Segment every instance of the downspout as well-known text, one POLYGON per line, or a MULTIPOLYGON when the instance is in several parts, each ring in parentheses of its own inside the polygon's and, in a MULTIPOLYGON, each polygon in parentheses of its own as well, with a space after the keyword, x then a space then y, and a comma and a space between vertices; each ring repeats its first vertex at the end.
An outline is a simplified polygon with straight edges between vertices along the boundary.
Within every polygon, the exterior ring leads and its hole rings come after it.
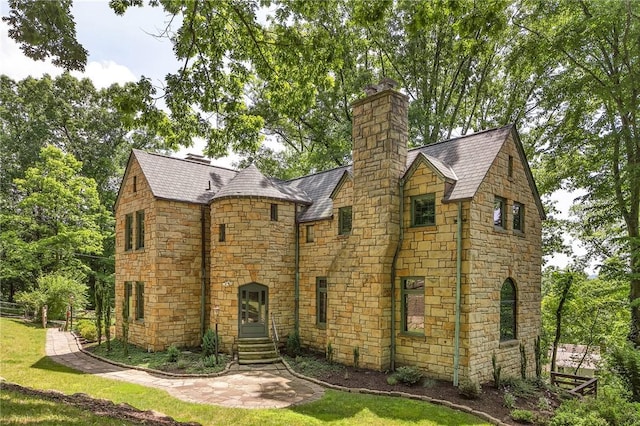
POLYGON ((460 342, 461 302, 462 250, 462 202, 458 201, 457 224, 457 245, 456 268, 456 295, 455 318, 454 356, 454 366, 453 385, 458 386, 459 382, 460 342))
POLYGON ((296 202, 294 205, 295 210, 294 213, 294 219, 295 251, 295 263, 294 270, 295 268, 294 287, 294 330, 296 334, 299 334, 299 266, 299 253, 300 249, 299 238, 298 205, 296 202))
POLYGON ((396 339, 396 290, 395 286, 397 262, 402 246, 404 235, 404 231, 403 220, 404 216, 403 212, 404 208, 404 179, 399 179, 399 240, 394 255, 391 267, 391 327, 390 370, 395 371, 396 339))
POLYGON ((205 333, 206 323, 205 325, 206 315, 206 242, 206 209, 204 205, 201 208, 201 308, 200 317, 201 333, 200 338, 202 339, 205 333))

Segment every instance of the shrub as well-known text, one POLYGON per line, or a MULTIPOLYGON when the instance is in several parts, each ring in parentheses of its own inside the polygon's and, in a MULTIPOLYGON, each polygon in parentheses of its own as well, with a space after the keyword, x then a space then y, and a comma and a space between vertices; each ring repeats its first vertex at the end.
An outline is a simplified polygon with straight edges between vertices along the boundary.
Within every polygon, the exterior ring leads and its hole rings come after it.
POLYGON ((554 416, 550 422, 550 426, 596 426, 603 425, 626 426, 636 426, 640 424, 638 413, 640 412, 640 403, 636 403, 628 401, 622 395, 611 388, 603 387, 599 392, 598 398, 592 398, 590 397, 579 400, 573 399, 565 401, 556 411, 554 416))
POLYGON ((515 421, 521 423, 530 424, 534 422, 534 415, 532 411, 521 409, 515 409, 510 412, 510 417, 515 421))
POLYGON ((359 347, 355 346, 353 350, 354 366, 355 370, 359 368, 359 358, 360 354, 359 351, 359 347))
POLYGON ((65 319, 67 307, 72 300, 74 310, 79 310, 84 309, 88 302, 87 295, 88 287, 74 278, 61 273, 51 273, 37 278, 37 285, 33 290, 16 293, 16 301, 23 304, 35 312, 38 318, 44 305, 48 305, 48 317, 51 319, 65 319))
POLYGON ((534 343, 535 365, 535 370, 536 377, 539 381, 542 376, 542 358, 543 354, 541 340, 540 336, 537 336, 534 343))
POLYGON ((76 329, 80 336, 85 339, 89 341, 97 341, 97 330, 96 326, 94 322, 89 320, 81 320, 76 324, 76 329))
POLYGON ((501 366, 497 364, 497 358, 494 351, 492 355, 492 361, 493 375, 494 383, 495 387, 499 389, 501 384, 501 366))
POLYGON ((503 406, 509 409, 513 409, 515 407, 516 399, 514 395, 509 392, 505 392, 503 397, 504 401, 503 402, 503 406))
POLYGON ((208 329, 203 336, 202 341, 202 354, 205 358, 211 355, 215 354, 216 346, 217 341, 218 343, 218 337, 212 329, 208 329))
POLYGON ((398 381, 397 377, 395 375, 391 375, 387 377, 387 383, 392 386, 393 386, 397 385, 398 381))
POLYGON ((294 332, 290 333, 288 336, 286 345, 287 353, 290 357, 295 357, 301 354, 301 345, 299 333, 296 329, 294 332))
POLYGON ((167 358, 168 362, 175 362, 177 361, 180 354, 180 350, 174 345, 172 344, 167 350, 167 358))
POLYGON ((332 364, 333 362, 333 350, 331 342, 329 342, 327 346, 326 355, 326 359, 329 364, 332 364))
POLYGON ((217 365, 215 355, 208 355, 210 356, 205 356, 203 359, 203 363, 204 367, 214 367, 217 365))
POLYGON ((477 399, 481 394, 481 388, 480 384, 476 381, 468 379, 464 379, 459 383, 458 390, 459 394, 468 399, 477 399))
POLYGON ((526 380, 527 361, 526 348, 524 344, 525 343, 520 343, 519 347, 520 351, 520 363, 521 379, 526 380))
POLYGON ((423 375, 421 371, 417 367, 411 366, 404 366, 396 369, 395 375, 398 380, 399 381, 410 386, 411 386, 417 383, 422 379, 423 375))
POLYGON ((636 350, 629 343, 622 346, 614 347, 609 356, 609 369, 617 375, 630 393, 633 401, 640 402, 640 351, 636 350))

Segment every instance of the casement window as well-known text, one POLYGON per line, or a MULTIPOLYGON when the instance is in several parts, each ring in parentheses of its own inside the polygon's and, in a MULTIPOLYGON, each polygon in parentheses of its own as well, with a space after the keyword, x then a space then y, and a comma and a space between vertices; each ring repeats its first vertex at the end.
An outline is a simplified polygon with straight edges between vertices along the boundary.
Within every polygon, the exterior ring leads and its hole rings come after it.
POLYGON ((132 295, 132 282, 125 282, 124 285, 124 303, 123 307, 124 311, 123 314, 123 318, 127 318, 127 320, 130 316, 131 311, 132 295))
POLYGON ((133 227, 133 214, 125 214, 125 220, 124 239, 125 251, 132 250, 133 246, 133 234, 134 236, 133 227))
POLYGON ((513 222, 513 230, 519 232, 524 232, 524 205, 515 201, 512 208, 513 222))
POLYGON ((218 241, 221 242, 225 242, 226 240, 226 225, 224 224, 219 224, 219 232, 218 241))
POLYGON ((278 205, 276 204, 271 204, 270 211, 270 217, 271 221, 278 221, 278 205))
POLYGON ((338 234, 342 235, 349 234, 352 228, 352 206, 347 206, 345 207, 339 208, 339 224, 338 222, 339 230, 338 234))
POLYGON ((509 178, 513 178, 513 156, 509 156, 508 159, 508 168, 507 173, 509 178))
POLYGON ((517 338, 516 327, 516 304, 517 300, 515 283, 511 279, 507 279, 503 284, 500 293, 500 341, 513 340, 517 338))
POLYGON ((140 320, 144 319, 144 282, 137 282, 136 285, 136 320, 140 320))
POLYGON ((137 176, 133 176, 132 184, 133 188, 132 188, 134 193, 137 192, 137 176))
POLYGON ((407 277, 402 279, 402 329, 404 333, 424 335, 425 323, 425 282, 424 277, 407 277))
POLYGON ((307 225, 306 228, 306 241, 307 243, 312 242, 314 242, 314 225, 307 225))
POLYGON ((327 318, 327 306, 328 302, 327 295, 327 277, 316 277, 317 309, 317 325, 325 325, 327 318))
POLYGON ((144 210, 136 211, 136 249, 140 249, 144 248, 145 244, 144 240, 145 238, 145 225, 144 223, 145 219, 145 215, 144 210))
POLYGON ((496 196, 494 202, 494 207, 493 216, 494 224, 495 228, 500 229, 505 229, 506 225, 506 201, 504 198, 496 196))
POLYGON ((435 194, 427 194, 425 195, 411 197, 411 226, 432 226, 436 224, 435 213, 435 194))

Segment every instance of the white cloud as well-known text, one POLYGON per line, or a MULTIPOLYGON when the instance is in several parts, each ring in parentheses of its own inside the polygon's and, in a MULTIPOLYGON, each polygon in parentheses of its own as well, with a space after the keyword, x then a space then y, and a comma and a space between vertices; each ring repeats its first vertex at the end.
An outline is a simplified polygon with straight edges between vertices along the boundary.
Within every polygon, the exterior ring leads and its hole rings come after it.
POLYGON ((77 77, 86 77, 92 80, 96 88, 105 88, 115 83, 122 84, 137 80, 136 76, 131 71, 128 67, 118 64, 113 61, 105 61, 101 62, 89 62, 84 73, 74 72, 72 74, 77 77))

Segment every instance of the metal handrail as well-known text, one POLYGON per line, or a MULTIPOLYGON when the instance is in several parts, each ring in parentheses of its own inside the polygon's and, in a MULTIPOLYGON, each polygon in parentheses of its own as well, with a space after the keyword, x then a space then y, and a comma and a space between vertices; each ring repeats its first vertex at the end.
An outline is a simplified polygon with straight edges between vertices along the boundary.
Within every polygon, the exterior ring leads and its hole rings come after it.
POLYGON ((272 336, 272 338, 274 346, 275 353, 279 356, 279 352, 278 347, 279 338, 276 325, 275 318, 274 314, 272 312, 271 316, 272 336))

